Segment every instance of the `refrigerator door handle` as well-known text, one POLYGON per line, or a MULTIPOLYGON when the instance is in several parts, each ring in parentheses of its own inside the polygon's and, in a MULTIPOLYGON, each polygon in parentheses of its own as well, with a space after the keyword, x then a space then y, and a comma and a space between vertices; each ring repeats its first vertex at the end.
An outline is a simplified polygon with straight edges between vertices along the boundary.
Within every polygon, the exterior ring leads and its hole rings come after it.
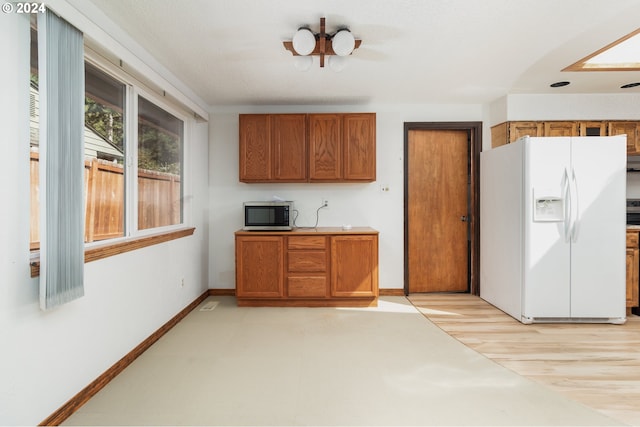
POLYGON ((579 228, 579 203, 577 181, 575 173, 575 170, 572 169, 571 184, 571 218, 572 216, 570 232, 571 237, 571 241, 575 243, 577 239, 579 228))
POLYGON ((570 242, 571 237, 570 233, 571 229, 571 191, 569 181, 569 177, 568 170, 565 168, 562 180, 561 182, 562 194, 564 202, 564 219, 563 223, 564 227, 564 234, 565 242, 570 242))

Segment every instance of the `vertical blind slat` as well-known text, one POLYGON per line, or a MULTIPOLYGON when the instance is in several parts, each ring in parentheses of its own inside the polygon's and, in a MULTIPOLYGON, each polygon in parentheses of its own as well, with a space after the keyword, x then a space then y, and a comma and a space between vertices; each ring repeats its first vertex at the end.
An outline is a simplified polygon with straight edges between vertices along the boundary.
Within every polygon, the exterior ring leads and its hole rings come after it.
POLYGON ((84 99, 84 67, 83 34, 64 20, 48 10, 38 16, 39 79, 40 83, 40 131, 41 247, 40 304, 43 311, 84 296, 84 220, 83 201, 84 163, 83 159, 84 99))

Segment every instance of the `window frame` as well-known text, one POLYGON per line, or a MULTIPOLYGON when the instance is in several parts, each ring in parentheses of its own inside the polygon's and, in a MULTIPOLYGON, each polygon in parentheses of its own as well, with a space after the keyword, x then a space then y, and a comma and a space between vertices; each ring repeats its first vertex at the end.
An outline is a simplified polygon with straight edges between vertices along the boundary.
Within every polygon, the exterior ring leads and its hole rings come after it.
MULTIPOLYGON (((125 184, 124 217, 124 232, 122 236, 96 241, 84 243, 85 253, 85 263, 130 251, 191 235, 195 232, 195 228, 189 225, 191 221, 191 207, 185 194, 189 194, 191 187, 189 167, 190 138, 192 134, 192 127, 195 120, 186 107, 167 99, 165 92, 159 89, 153 89, 123 69, 122 65, 119 67, 91 48, 85 41, 84 61, 114 79, 125 85, 124 146, 124 180, 125 184), (181 165, 181 223, 145 229, 138 229, 138 162, 138 99, 139 95, 183 122, 181 165)), ((39 250, 31 250, 30 255, 31 277, 37 277, 39 273, 39 250)))

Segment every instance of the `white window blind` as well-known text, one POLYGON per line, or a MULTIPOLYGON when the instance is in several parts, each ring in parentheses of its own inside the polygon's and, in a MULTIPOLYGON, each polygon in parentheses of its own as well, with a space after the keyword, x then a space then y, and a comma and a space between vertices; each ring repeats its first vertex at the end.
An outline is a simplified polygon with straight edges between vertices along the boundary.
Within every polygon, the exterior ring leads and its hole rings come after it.
POLYGON ((84 126, 84 66, 83 33, 47 9, 45 14, 38 14, 38 52, 40 95, 40 224, 41 230, 40 269, 40 305, 43 311, 84 296, 84 202, 83 198, 84 166, 83 130, 84 126))

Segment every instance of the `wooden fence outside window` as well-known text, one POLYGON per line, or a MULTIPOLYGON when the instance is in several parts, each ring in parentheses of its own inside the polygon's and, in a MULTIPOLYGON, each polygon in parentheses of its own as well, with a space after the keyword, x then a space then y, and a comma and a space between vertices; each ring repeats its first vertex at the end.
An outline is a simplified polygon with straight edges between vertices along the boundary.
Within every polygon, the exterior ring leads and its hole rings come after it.
MULTIPOLYGON (((94 158, 85 160, 85 242, 91 242, 124 236, 124 220, 125 186, 123 165, 94 158)), ((138 229, 146 229, 181 223, 181 183, 179 175, 139 169, 138 178, 138 229)), ((39 152, 31 152, 30 171, 31 188, 30 231, 30 250, 39 250, 39 152)))

